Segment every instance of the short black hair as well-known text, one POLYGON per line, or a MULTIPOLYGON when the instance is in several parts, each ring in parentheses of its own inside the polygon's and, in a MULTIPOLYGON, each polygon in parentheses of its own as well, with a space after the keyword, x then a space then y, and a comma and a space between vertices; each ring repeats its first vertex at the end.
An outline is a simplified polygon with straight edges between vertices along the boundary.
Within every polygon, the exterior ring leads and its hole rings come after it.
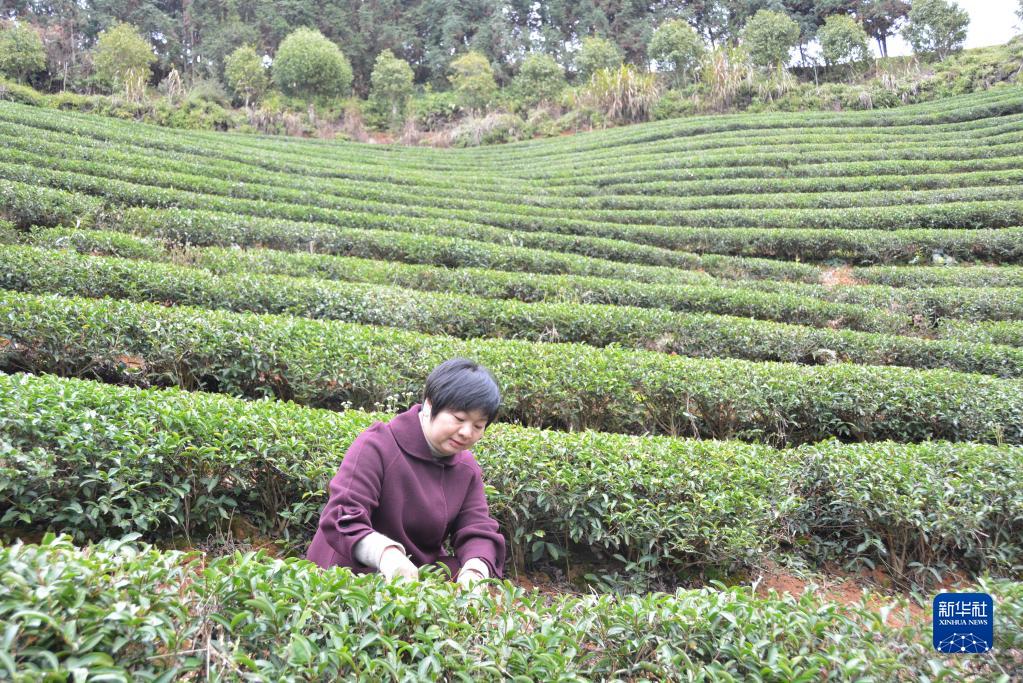
POLYGON ((423 400, 429 400, 432 407, 430 419, 445 409, 453 411, 467 411, 478 410, 487 415, 488 426, 496 418, 500 405, 501 398, 497 382, 489 370, 474 361, 464 358, 453 358, 441 363, 431 372, 426 381, 423 393, 423 400))

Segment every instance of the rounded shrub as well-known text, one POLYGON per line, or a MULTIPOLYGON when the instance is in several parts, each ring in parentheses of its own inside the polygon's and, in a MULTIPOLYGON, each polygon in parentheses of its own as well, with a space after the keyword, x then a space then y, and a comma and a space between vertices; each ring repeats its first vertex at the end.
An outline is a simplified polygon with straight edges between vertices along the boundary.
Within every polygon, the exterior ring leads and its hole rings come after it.
POLYGON ((300 28, 288 35, 279 46, 272 66, 273 82, 285 94, 309 101, 320 98, 331 98, 346 95, 350 91, 353 79, 352 67, 340 48, 316 29, 300 28))

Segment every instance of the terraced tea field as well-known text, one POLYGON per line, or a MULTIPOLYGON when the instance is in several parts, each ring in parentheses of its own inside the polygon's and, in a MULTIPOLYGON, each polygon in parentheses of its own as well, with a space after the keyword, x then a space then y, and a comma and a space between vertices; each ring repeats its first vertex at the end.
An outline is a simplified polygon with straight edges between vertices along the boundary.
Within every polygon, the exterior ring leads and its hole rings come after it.
POLYGON ((980 94, 886 111, 696 117, 468 151, 180 131, 0 102, 0 483, 0 623, 0 680, 191 680, 503 680, 1012 680, 1023 673, 1023 89, 1006 86, 980 94), (326 486, 351 442, 369 424, 415 403, 429 369, 454 354, 473 357, 494 371, 503 389, 503 414, 474 451, 486 478, 490 509, 508 540, 509 564, 484 596, 460 593, 428 569, 421 584, 390 583, 300 561, 325 501, 326 486), (972 658, 938 656, 919 608, 893 620, 886 607, 764 592, 755 578, 780 565, 822 576, 866 570, 888 582, 881 602, 912 589, 925 601, 948 585, 990 592, 996 600, 996 647, 972 658), (224 534, 241 530, 273 544, 271 552, 223 552, 224 534), (541 570, 561 577, 562 594, 524 588, 541 570))

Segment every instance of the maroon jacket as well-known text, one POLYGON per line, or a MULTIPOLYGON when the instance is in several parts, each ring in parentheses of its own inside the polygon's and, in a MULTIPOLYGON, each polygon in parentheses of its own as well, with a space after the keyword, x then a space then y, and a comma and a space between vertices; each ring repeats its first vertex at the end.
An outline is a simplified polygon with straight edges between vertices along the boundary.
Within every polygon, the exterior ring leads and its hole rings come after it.
POLYGON ((448 534, 459 566, 475 556, 488 563, 491 577, 503 578, 506 547, 497 521, 490 517, 484 490, 481 470, 470 450, 461 451, 449 457, 437 458, 431 453, 419 420, 420 403, 385 423, 377 422, 360 434, 348 449, 338 471, 329 484, 329 498, 321 514, 318 529, 307 552, 307 558, 322 567, 347 566, 357 574, 369 573, 375 570, 353 558, 353 546, 375 530, 402 544, 417 566, 436 563, 442 558, 442 545, 448 534))

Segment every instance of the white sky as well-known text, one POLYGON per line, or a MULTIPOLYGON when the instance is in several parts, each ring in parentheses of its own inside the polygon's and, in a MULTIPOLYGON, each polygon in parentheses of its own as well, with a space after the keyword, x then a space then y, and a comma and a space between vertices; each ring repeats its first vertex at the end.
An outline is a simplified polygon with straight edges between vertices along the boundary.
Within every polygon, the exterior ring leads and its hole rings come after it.
MULTIPOLYGON (((1020 32, 1020 21, 1014 11, 1019 7, 1018 0, 956 0, 969 14, 971 19, 964 47, 971 48, 1002 44, 1020 32)), ((899 35, 888 38, 889 55, 894 56, 908 55, 912 53, 911 49, 899 35)), ((874 43, 873 47, 876 54, 877 49, 874 43)))

